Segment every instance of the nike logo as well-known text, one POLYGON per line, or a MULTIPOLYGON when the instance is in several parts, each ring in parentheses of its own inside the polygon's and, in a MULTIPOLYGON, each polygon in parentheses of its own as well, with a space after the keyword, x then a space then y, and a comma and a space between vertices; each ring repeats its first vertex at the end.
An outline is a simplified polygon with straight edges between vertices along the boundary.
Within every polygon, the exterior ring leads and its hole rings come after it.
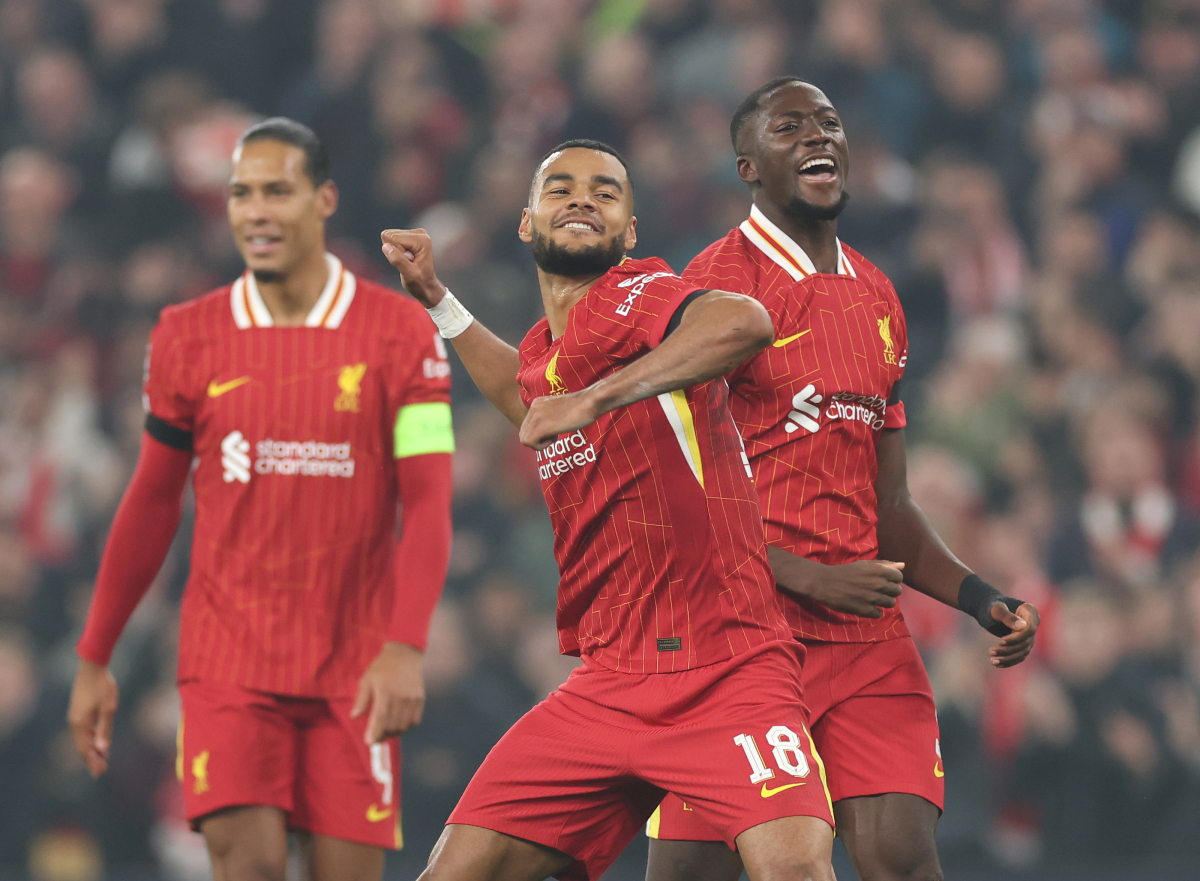
POLYGON ((207 389, 207 393, 210 398, 216 398, 249 382, 251 377, 245 376, 223 383, 219 384, 214 380, 210 381, 207 389))
POLYGON ((768 798, 786 790, 803 785, 805 784, 801 782, 797 783, 786 784, 773 789, 768 789, 767 784, 763 783, 761 791, 761 796, 764 798, 768 798))
POLYGON ((773 347, 782 347, 795 340, 811 332, 811 328, 800 333, 781 339, 775 340, 772 344, 773 347))
POLYGON ((935 777, 942 778, 946 775, 940 767, 940 760, 935 763, 934 771, 935 777))
POLYGON ((380 809, 373 804, 368 807, 366 813, 366 817, 369 822, 373 823, 381 821, 392 815, 392 808, 380 809))

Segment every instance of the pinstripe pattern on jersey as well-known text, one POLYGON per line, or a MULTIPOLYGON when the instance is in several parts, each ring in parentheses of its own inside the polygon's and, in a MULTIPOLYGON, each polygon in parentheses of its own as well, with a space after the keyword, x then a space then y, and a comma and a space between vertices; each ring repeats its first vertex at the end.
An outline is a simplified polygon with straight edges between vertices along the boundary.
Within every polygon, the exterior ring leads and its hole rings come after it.
POLYGON ((391 612, 397 503, 393 432, 397 411, 407 404, 449 400, 448 379, 426 379, 422 359, 437 358, 434 327, 423 309, 408 297, 353 277, 338 267, 339 293, 326 300, 318 326, 268 327, 242 324, 253 310, 245 299, 245 280, 165 311, 152 334, 146 396, 153 415, 192 433, 197 464, 193 474, 196 514, 190 574, 182 605, 179 678, 224 682, 278 694, 329 697, 352 696, 357 679, 381 648, 391 612), (350 445, 354 477, 252 472, 248 482, 224 479, 222 442, 235 430, 245 436, 253 462, 261 460, 257 445, 266 440, 350 445), (358 412, 337 409, 338 377, 344 366, 367 364, 360 387, 358 412), (208 384, 245 376, 250 381, 216 397, 207 396, 208 384))
MULTIPOLYGON (((785 345, 769 348, 730 375, 730 407, 747 447, 763 513, 768 543, 826 564, 845 563, 877 556, 876 443, 881 422, 838 417, 836 396, 875 398, 881 403, 874 411, 887 427, 903 426, 902 409, 882 407, 902 373, 908 345, 900 302, 887 278, 859 254, 839 244, 841 275, 815 273, 804 251, 754 208, 750 220, 702 252, 685 270, 685 279, 701 287, 729 290, 757 297, 771 314, 777 339, 796 338, 785 345), (799 412, 794 399, 812 385, 806 406, 818 409, 819 430, 813 432, 788 414, 799 412), (896 364, 888 362, 879 323, 889 317, 896 364)), ((785 611, 795 636, 829 641, 866 642, 903 636, 908 632, 898 609, 886 610, 878 620, 837 613, 815 602, 786 596, 785 611)))
MULTIPOLYGON (((740 438, 729 414, 727 384, 719 381, 696 386, 671 401, 681 427, 686 413, 692 431, 683 428, 682 442, 661 401, 651 398, 613 411, 538 456, 541 482, 555 531, 555 555, 561 571, 557 619, 563 653, 588 655, 613 671, 637 673, 670 672, 715 663, 789 634, 766 562, 761 520, 754 488, 744 468, 740 438)), ((570 312, 564 336, 552 340, 546 319, 534 326, 521 345, 520 383, 526 403, 557 390, 576 392, 643 355, 657 343, 670 312, 695 288, 672 274, 648 282, 625 315, 619 312, 632 288, 617 288, 618 282, 670 269, 660 260, 628 260, 601 279, 570 312)))

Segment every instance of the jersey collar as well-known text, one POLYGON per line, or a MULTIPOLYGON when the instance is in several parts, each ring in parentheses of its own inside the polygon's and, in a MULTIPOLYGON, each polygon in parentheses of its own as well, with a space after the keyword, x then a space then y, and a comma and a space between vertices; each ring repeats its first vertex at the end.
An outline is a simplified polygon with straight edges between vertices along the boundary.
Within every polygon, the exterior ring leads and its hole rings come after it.
MULTIPOLYGON (((758 247, 766 256, 785 270, 796 281, 816 273, 816 269, 810 258, 800 246, 766 217, 756 205, 752 205, 749 218, 740 225, 740 229, 752 243, 758 247)), ((856 277, 856 272, 844 253, 839 238, 837 242, 838 258, 838 274, 856 277)))
MULTIPOLYGON (((325 258, 329 271, 328 279, 320 296, 305 320, 304 326, 337 329, 354 299, 356 287, 356 277, 344 268, 340 260, 327 252, 325 258)), ((231 291, 231 305, 235 325, 240 329, 255 327, 273 327, 273 321, 252 273, 248 270, 233 285, 231 291)))

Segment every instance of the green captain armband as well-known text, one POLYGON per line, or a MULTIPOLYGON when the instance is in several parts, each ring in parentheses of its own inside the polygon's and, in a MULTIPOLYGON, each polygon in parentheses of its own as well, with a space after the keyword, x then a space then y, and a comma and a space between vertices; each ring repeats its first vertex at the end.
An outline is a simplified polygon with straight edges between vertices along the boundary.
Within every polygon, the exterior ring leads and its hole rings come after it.
POLYGON ((455 449, 450 404, 442 402, 427 402, 402 406, 398 412, 394 430, 394 454, 396 459, 435 453, 453 453, 455 449))

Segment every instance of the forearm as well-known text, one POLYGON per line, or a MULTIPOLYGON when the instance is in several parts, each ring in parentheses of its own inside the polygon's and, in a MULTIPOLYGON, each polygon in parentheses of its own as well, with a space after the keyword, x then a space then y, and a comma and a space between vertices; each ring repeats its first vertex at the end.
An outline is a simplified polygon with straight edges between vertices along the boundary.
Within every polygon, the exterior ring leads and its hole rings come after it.
POLYGON ((769 345, 773 338, 773 329, 769 315, 757 301, 745 296, 714 290, 701 297, 688 307, 678 328, 657 347, 621 370, 592 385, 590 390, 599 415, 634 402, 722 377, 769 345))
POLYGON ((517 350, 494 334, 476 319, 463 333, 451 340, 452 344, 471 377, 484 396, 514 424, 520 426, 525 417, 527 410, 521 398, 519 385, 516 379, 519 367, 519 355, 517 350))
POLYGON ((816 587, 820 582, 824 572, 830 567, 774 546, 768 546, 768 558, 776 583, 792 593, 817 599, 816 587))
POLYGON ((915 501, 905 492, 897 499, 879 507, 877 529, 880 558, 905 563, 904 581, 911 587, 957 609, 959 590, 963 580, 972 573, 947 547, 915 501))
POLYGON ((403 530, 395 552, 395 594, 387 641, 400 643, 424 652, 431 617, 439 599, 445 581, 451 546, 452 456, 447 453, 435 453, 397 460, 398 479, 403 507, 403 530))
POLYGON ((161 567, 180 521, 182 496, 191 465, 191 453, 165 446, 148 435, 143 435, 139 459, 132 479, 115 515, 100 566, 83 634, 77 646, 79 656, 97 665, 106 666, 122 630, 161 567))

